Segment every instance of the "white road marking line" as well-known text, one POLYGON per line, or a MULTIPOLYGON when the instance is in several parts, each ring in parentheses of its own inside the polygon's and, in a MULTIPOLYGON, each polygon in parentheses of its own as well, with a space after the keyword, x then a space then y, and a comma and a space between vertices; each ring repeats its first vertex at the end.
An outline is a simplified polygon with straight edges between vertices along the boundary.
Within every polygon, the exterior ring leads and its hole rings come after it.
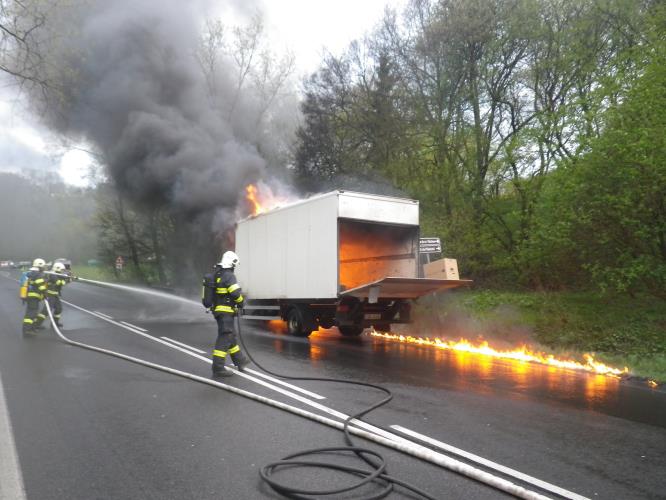
POLYGON ((105 314, 98 311, 94 311, 94 313, 105 318, 110 320, 113 319, 111 316, 105 314))
POLYGON ((162 336, 162 339, 192 350, 201 354, 206 354, 206 351, 197 348, 180 342, 175 340, 168 337, 162 336))
POLYGON ((179 347, 145 333, 141 331, 123 324, 108 317, 98 312, 88 310, 65 300, 62 300, 63 303, 99 318, 110 323, 159 343, 186 353, 205 360, 206 359, 188 350, 179 347))
MULTIPOLYGON (((227 367, 237 375, 252 381, 298 401, 342 420, 346 420, 350 416, 344 413, 328 407, 289 391, 281 388, 237 370, 235 368, 227 367)), ((63 300, 64 303, 111 323, 151 340, 157 342, 201 360, 212 365, 212 360, 193 352, 172 344, 163 340, 133 329, 113 320, 107 319, 91 311, 63 300)), ((350 423, 396 442, 414 445, 413 442, 362 421, 352 419, 350 423)))
MULTIPOLYGON (((326 399, 324 396, 309 391, 280 379, 271 376, 261 372, 249 368, 244 371, 263 378, 264 378, 280 385, 282 385, 291 389, 302 393, 319 400, 326 399)), ((202 354, 206 354, 206 352, 195 347, 175 340, 168 337, 160 337, 165 340, 176 344, 202 354)))
MULTIPOLYGON (((236 374, 294 399, 345 421, 349 416, 343 413, 267 383, 248 375, 233 368, 229 368, 236 374)), ((374 434, 397 443, 416 447, 437 456, 442 460, 451 460, 450 458, 433 451, 409 440, 362 421, 351 419, 350 424, 358 427, 367 429, 374 434)), ((186 350, 162 340, 129 327, 113 320, 105 318, 94 312, 63 300, 64 303, 126 329, 144 337, 203 360, 212 365, 212 360, 203 357, 193 352, 186 350)), ((539 486, 548 491, 558 491, 561 496, 574 500, 589 500, 588 498, 577 494, 506 467, 494 463, 489 460, 478 457, 484 463, 494 464, 506 471, 512 471, 525 478, 529 478, 545 486, 539 486)), ((422 436, 424 441, 428 442, 444 444, 426 436, 422 436)), ((395 428, 405 429, 406 433, 413 432, 399 426, 391 426, 395 428)), ((471 456, 477 457, 470 453, 459 450, 471 456)))
MULTIPOLYGON (((551 500, 546 497, 507 480, 493 475, 414 443, 407 446, 401 445, 380 436, 349 426, 349 432, 369 440, 422 459, 457 472, 511 494, 517 497, 532 500, 551 500)), ((66 343, 109 355, 158 370, 219 388, 310 419, 340 430, 344 428, 344 424, 314 413, 238 388, 193 374, 125 355, 112 351, 73 341, 64 336, 55 323, 50 307, 46 301, 45 305, 48 311, 52 325, 58 336, 66 343)))
MULTIPOLYGON (((312 392, 282 380, 252 369, 246 369, 245 372, 264 378, 280 385, 282 385, 298 392, 302 393, 319 400, 326 399, 326 397, 312 392)), ((160 337, 163 339, 193 350, 194 351, 204 354, 207 352, 194 347, 167 337, 160 337)))
POLYGON ((484 458, 434 439, 398 425, 391 425, 392 428, 404 434, 432 445, 456 455, 463 457, 492 469, 543 489, 569 499, 582 500, 587 498, 577 494, 536 478, 484 458))
MULTIPOLYGON (((62 302, 87 313, 153 341, 157 342, 201 360, 212 365, 212 360, 189 350, 185 349, 166 341, 127 326, 112 319, 108 319, 96 312, 88 310, 64 300, 62 302)), ((280 388, 242 372, 240 372, 233 368, 226 368, 230 369, 240 376, 259 384, 305 403, 306 404, 315 403, 289 391, 280 388)), ((293 385, 285 383, 284 385, 293 389, 293 390, 307 394, 313 395, 316 394, 293 385)), ((325 397, 317 395, 319 399, 325 399, 325 397)))
POLYGON ((16 450, 12 427, 7 406, 1 376, 0 379, 0 499, 7 500, 22 500, 26 499, 26 495, 22 475, 16 450))
POLYGON ((254 374, 256 376, 262 377, 275 383, 286 386, 319 400, 326 399, 324 396, 308 391, 297 386, 291 384, 283 380, 276 378, 264 373, 249 368, 244 371, 254 374))
POLYGON ((124 321, 119 321, 123 324, 130 327, 134 328, 143 332, 148 332, 148 330, 138 326, 132 324, 124 321))

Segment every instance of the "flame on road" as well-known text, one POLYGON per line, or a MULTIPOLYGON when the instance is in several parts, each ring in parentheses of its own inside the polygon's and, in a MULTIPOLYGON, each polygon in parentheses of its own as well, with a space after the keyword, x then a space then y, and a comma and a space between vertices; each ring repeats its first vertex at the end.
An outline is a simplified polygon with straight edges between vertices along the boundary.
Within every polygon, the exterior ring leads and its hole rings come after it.
POLYGON ((599 374, 615 376, 622 376, 629 373, 628 368, 620 369, 609 366, 595 360, 593 355, 587 353, 583 355, 585 362, 568 359, 558 359, 554 355, 541 352, 533 351, 525 345, 509 351, 497 350, 490 346, 486 340, 476 345, 465 339, 453 341, 437 338, 427 338, 407 336, 371 330, 371 335, 393 341, 432 347, 439 349, 473 353, 497 358, 536 363, 562 368, 585 371, 599 374))

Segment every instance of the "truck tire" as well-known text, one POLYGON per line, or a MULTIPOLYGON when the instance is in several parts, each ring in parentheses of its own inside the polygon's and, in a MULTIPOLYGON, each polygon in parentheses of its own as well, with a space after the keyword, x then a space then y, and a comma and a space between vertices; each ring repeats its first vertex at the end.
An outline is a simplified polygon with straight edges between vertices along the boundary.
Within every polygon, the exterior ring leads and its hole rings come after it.
POLYGON ((308 337, 314 329, 314 326, 306 320, 305 316, 299 307, 291 307, 287 314, 287 328, 290 335, 301 337, 308 337))
POLYGON ((337 326, 341 334, 346 337, 355 337, 361 335, 364 329, 361 325, 354 325, 350 326, 337 326))

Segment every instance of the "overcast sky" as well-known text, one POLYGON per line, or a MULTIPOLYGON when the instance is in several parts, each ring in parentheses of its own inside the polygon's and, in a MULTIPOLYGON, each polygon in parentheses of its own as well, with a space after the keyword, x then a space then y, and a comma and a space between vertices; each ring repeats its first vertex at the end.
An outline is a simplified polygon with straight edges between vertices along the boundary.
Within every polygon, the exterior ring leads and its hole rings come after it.
MULTIPOLYGON (((360 38, 379 22, 387 5, 401 10, 408 0, 258 0, 254 5, 249 2, 228 2, 234 5, 239 19, 253 15, 258 9, 262 12, 267 33, 277 52, 292 50, 296 59, 298 78, 315 71, 325 49, 336 54, 344 50, 352 40, 360 38)), ((30 169, 58 171, 65 181, 74 185, 85 185, 90 157, 81 151, 64 149, 60 140, 47 133, 21 106, 15 87, 5 85, 0 88, 0 171, 22 172, 30 169)))

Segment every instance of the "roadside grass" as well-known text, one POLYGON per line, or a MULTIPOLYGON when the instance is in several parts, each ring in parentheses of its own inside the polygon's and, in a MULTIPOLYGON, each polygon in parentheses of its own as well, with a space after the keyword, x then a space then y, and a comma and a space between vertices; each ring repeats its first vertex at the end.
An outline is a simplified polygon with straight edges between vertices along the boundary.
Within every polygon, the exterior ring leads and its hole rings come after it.
POLYGON ((432 317, 439 317, 439 331, 452 330, 452 336, 456 336, 461 325, 475 337, 516 344, 528 341, 535 350, 544 347, 551 353, 561 355, 591 353, 600 361, 619 368, 628 367, 633 375, 666 382, 666 302, 650 296, 634 297, 601 295, 590 292, 506 292, 486 290, 460 290, 425 301, 415 311, 416 318, 427 318, 426 323, 433 324, 432 317))
POLYGON ((72 265, 72 273, 76 276, 87 279, 100 281, 115 282, 119 281, 112 269, 106 267, 98 266, 76 265, 72 265))

